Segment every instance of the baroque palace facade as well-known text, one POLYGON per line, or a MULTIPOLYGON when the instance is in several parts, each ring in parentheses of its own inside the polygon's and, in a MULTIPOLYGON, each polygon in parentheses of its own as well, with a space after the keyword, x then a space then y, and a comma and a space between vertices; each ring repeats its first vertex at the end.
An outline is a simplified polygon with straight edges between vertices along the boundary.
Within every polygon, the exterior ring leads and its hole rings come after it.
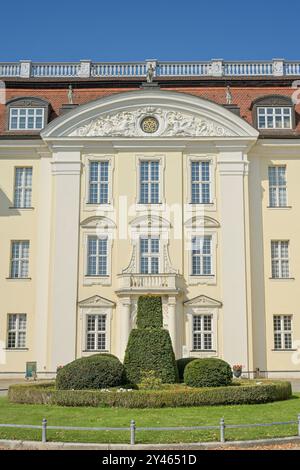
POLYGON ((58 367, 79 357, 106 351, 123 358, 130 330, 135 324, 138 296, 147 294, 162 296, 164 325, 170 333, 176 357, 221 357, 231 364, 242 363, 244 371, 274 377, 300 376, 300 185, 300 95, 297 91, 300 63, 276 59, 264 62, 227 62, 220 60, 190 63, 172 63, 152 61, 137 63, 78 63, 42 64, 27 62, 0 64, 1 93, 0 118, 0 375, 51 377, 58 367))

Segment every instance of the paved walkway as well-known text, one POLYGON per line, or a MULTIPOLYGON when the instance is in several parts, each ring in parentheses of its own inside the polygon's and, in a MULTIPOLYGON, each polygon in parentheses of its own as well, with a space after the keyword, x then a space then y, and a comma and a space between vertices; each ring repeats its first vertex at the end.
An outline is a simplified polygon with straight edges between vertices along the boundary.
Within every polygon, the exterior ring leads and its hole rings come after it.
POLYGON ((4 440, 0 440, 0 450, 7 450, 11 449, 16 450, 97 450, 101 451, 106 450, 128 450, 132 451, 137 450, 150 450, 154 451, 173 450, 187 450, 191 451, 196 450, 268 450, 299 450, 299 436, 292 438, 279 438, 251 441, 233 441, 222 444, 217 442, 191 443, 187 444, 183 443, 177 444, 137 444, 133 446, 128 444, 108 444, 86 443, 78 443, 48 442, 44 444, 40 442, 36 441, 4 440))
POLYGON ((9 386, 15 384, 21 383, 25 383, 26 382, 25 379, 0 379, 0 396, 4 396, 7 395, 8 389, 9 386))

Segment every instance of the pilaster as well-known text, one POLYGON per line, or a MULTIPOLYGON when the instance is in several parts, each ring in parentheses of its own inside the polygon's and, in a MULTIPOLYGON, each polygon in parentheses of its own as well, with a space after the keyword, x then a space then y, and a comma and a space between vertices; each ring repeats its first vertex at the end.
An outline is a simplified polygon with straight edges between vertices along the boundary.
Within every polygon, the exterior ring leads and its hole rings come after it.
POLYGON ((80 150, 54 150, 52 167, 54 195, 53 202, 53 227, 52 263, 51 302, 51 368, 54 372, 58 366, 66 364, 76 358, 76 329, 78 266, 79 232, 80 186, 81 160, 80 150))
POLYGON ((248 171, 248 164, 247 157, 243 150, 235 149, 231 151, 229 147, 220 149, 218 160, 218 165, 220 181, 221 234, 221 250, 220 254, 222 281, 223 323, 223 356, 230 364, 239 363, 248 369, 248 343, 247 324, 248 320, 247 301, 246 258, 245 233, 245 200, 244 179, 248 171))

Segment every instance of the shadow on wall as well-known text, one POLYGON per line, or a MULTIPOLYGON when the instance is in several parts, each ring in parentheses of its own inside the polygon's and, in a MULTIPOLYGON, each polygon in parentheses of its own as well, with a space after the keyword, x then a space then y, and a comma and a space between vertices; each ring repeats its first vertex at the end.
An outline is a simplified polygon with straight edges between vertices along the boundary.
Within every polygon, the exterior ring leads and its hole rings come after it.
POLYGON ((12 202, 7 196, 4 191, 0 188, 0 217, 20 215, 20 213, 18 209, 12 208, 13 207, 13 203, 12 202))

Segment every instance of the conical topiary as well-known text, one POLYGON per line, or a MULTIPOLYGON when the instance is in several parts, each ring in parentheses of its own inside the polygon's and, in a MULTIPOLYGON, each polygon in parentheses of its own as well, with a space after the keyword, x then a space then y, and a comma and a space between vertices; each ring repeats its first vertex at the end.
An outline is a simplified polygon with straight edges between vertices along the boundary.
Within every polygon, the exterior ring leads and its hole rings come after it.
POLYGON ((135 384, 140 382, 142 373, 150 370, 154 370, 163 383, 173 383, 177 381, 178 375, 175 357, 169 332, 163 328, 163 321, 161 297, 147 296, 142 296, 138 298, 137 328, 132 330, 130 334, 125 354, 124 365, 128 382, 135 384))

